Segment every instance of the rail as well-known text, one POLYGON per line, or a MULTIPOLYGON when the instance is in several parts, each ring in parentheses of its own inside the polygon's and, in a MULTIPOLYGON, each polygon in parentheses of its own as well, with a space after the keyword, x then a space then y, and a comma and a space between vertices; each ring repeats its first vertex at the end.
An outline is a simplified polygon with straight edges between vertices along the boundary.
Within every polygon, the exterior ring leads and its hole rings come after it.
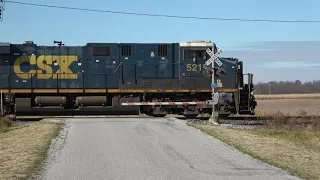
MULTIPOLYGON (((306 126, 306 125, 311 124, 315 120, 320 120, 320 116, 285 116, 281 117, 263 116, 246 116, 230 115, 232 116, 225 117, 221 117, 219 118, 219 122, 220 124, 241 125, 260 125, 277 124, 277 123, 281 124, 285 123, 290 120, 295 120, 290 123, 293 123, 306 126)), ((199 124, 207 124, 209 123, 208 119, 211 117, 198 117, 200 118, 188 119, 186 120, 199 124)), ((177 118, 180 119, 187 119, 185 118, 177 118)))

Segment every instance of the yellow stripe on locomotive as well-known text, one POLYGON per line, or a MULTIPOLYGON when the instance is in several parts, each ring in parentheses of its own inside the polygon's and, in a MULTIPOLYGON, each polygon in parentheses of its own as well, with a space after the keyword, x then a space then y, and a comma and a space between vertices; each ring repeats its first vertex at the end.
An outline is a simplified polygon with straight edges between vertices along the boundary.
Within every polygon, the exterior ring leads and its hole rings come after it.
POLYGON ((78 60, 78 56, 72 55, 65 55, 61 56, 53 55, 40 55, 37 59, 35 55, 31 55, 33 56, 21 56, 15 60, 14 65, 14 71, 16 75, 22 79, 29 79, 35 76, 36 76, 37 79, 51 79, 49 78, 58 79, 78 79, 78 74, 75 73, 71 71, 69 67, 73 62, 77 62, 78 60), (36 67, 37 68, 31 69, 27 72, 25 72, 21 70, 21 65, 24 63, 28 63, 30 68, 34 66, 32 65, 36 65, 36 67), (54 72, 53 71, 52 65, 56 66, 60 68, 54 72), (43 73, 44 70, 47 73, 43 73))

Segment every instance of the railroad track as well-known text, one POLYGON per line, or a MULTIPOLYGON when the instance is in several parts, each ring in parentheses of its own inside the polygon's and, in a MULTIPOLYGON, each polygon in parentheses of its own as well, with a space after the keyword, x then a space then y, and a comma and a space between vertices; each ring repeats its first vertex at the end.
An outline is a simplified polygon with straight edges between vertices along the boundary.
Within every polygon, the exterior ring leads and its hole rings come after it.
MULTIPOLYGON (((219 124, 242 125, 256 126, 263 125, 267 125, 269 120, 272 120, 276 118, 274 117, 262 116, 241 116, 231 115, 233 116, 219 118, 219 124)), ((29 117, 20 119, 20 118, 17 119, 14 124, 17 124, 31 122, 36 122, 42 120, 40 119, 49 118, 73 118, 71 117, 84 118, 92 117, 99 118, 111 118, 115 117, 120 118, 158 118, 156 117, 149 116, 143 115, 134 115, 132 116, 45 116, 29 117)), ((320 116, 283 116, 278 118, 280 119, 278 120, 298 119, 300 124, 310 124, 312 118, 319 118, 320 120, 320 116)), ((175 115, 170 115, 170 117, 188 121, 191 122, 199 124, 209 124, 209 121, 208 121, 210 117, 203 117, 191 118, 189 119, 183 116, 175 115)))
MULTIPOLYGON (((253 120, 255 121, 260 120, 264 120, 281 119, 305 119, 320 118, 320 116, 284 116, 280 117, 264 116, 229 116, 227 117, 220 117, 219 120, 231 120, 235 121, 242 120, 253 120)), ((191 118, 193 119, 204 120, 209 120, 210 117, 199 117, 195 118, 191 118)), ((185 119, 187 120, 189 118, 181 117, 176 117, 179 119, 185 119)))
MULTIPOLYGON (((222 124, 241 125, 252 125, 256 126, 263 125, 267 125, 269 121, 276 120, 284 121, 292 119, 297 120, 296 123, 304 125, 313 123, 312 122, 312 118, 316 118, 320 120, 320 116, 284 116, 280 117, 262 116, 231 116, 227 117, 219 118, 219 123, 222 124)), ((209 120, 210 117, 199 117, 201 118, 189 119, 185 119, 187 120, 194 123, 201 124, 209 124, 208 120, 209 120)), ((180 118, 178 119, 182 119, 184 118, 180 118)))
POLYGON ((281 119, 305 119, 320 118, 320 116, 283 116, 279 117, 265 116, 230 116, 225 118, 220 118, 218 119, 227 120, 264 120, 281 119))

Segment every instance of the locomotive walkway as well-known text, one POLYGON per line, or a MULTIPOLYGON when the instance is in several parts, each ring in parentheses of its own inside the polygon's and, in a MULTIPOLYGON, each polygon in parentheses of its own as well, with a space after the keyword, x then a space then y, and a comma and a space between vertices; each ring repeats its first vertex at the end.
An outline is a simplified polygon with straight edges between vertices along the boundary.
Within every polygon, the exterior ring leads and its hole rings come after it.
POLYGON ((257 161, 252 158, 237 151, 193 128, 186 125, 182 120, 178 120, 174 118, 67 118, 65 120, 67 125, 64 131, 66 137, 58 140, 50 152, 51 154, 48 158, 48 164, 40 178, 45 180, 92 179, 128 179, 132 180, 139 179, 230 179, 297 179, 280 170, 257 161))

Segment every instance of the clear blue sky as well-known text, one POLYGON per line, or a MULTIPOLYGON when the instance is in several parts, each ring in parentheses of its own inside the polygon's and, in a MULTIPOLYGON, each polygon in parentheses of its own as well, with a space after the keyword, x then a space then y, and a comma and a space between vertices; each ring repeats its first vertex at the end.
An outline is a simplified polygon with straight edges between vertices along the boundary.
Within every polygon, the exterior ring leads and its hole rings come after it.
MULTIPOLYGON (((80 11, 30 6, 6 3, 6 9, 4 13, 4 19, 0 24, 0 41, 15 43, 21 43, 26 40, 32 40, 39 45, 52 45, 54 40, 61 40, 67 45, 83 45, 88 42, 177 42, 195 40, 212 40, 224 51, 224 56, 232 56, 241 58, 246 66, 246 70, 255 73, 255 81, 282 80, 290 80, 299 79, 303 81, 316 79, 320 79, 320 65, 318 52, 320 48, 320 23, 281 23, 228 21, 181 19, 157 17, 150 17, 116 14, 80 11), (301 53, 306 53, 309 48, 300 52, 299 58, 294 59, 298 48, 305 48, 313 42, 308 42, 303 46, 299 46, 300 42, 283 43, 273 41, 318 41, 316 51, 312 56, 309 51, 307 60, 301 53), (254 52, 243 47, 253 42, 260 44, 257 49, 268 47, 278 47, 274 50, 281 51, 281 58, 273 53, 272 59, 265 58, 270 56, 269 52, 254 52), (299 71, 297 63, 302 63, 310 60, 304 67, 303 73, 299 75, 295 72, 299 71), (277 67, 268 65, 267 61, 283 61, 287 63, 278 63, 277 67), (289 48, 283 48, 284 43, 286 47, 295 46, 295 50, 289 48), (292 61, 296 62, 296 67, 292 67, 292 61), (270 41, 271 45, 267 43, 264 41, 270 41), (242 49, 237 50, 236 46, 242 49)), ((320 20, 320 0, 291 1, 287 0, 280 1, 272 0, 247 0, 243 1, 229 0, 191 0, 178 1, 168 0, 155 1, 139 0, 122 1, 98 0, 85 1, 81 0, 74 1, 57 0, 53 1, 43 0, 24 0, 24 2, 62 6, 130 12, 174 15, 229 18, 260 19, 299 20, 320 20)))

